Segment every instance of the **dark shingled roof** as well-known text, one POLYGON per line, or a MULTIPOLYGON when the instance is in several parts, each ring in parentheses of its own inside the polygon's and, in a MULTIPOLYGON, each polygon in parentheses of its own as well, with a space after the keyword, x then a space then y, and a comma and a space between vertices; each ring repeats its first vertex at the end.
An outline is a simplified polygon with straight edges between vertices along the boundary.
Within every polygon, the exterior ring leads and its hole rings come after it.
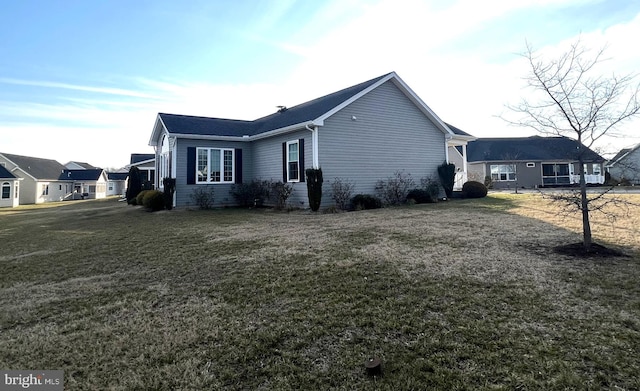
POLYGON ((473 136, 452 125, 448 123, 445 124, 457 135, 473 137, 473 136))
POLYGON ((70 170, 66 168, 60 176, 60 180, 88 181, 94 181, 99 179, 101 174, 104 171, 101 169, 74 169, 70 170))
POLYGON ((155 159, 155 154, 131 154, 130 163, 131 164, 133 164, 153 159, 155 159))
POLYGON ((281 128, 314 120, 338 106, 390 74, 386 74, 381 76, 327 95, 252 121, 225 119, 158 113, 166 128, 171 133, 205 135, 212 136, 230 136, 235 137, 252 136, 281 128))
POLYGON ((5 166, 0 165, 0 179, 15 179, 18 178, 4 167, 5 166))
POLYGON ((610 158, 609 164, 614 163, 621 158, 626 154, 632 150, 632 148, 624 148, 626 149, 621 149, 611 160, 610 158))
POLYGON ((38 158, 11 154, 1 153, 1 154, 14 163, 21 169, 33 177, 39 180, 57 180, 65 168, 64 166, 55 160, 38 158))
MULTIPOLYGON (((576 140, 565 137, 547 137, 534 136, 523 138, 482 138, 469 142, 467 146, 467 158, 469 162, 488 161, 541 161, 564 160, 577 160, 578 144, 576 140)), ((588 148, 584 155, 584 161, 589 162, 603 162, 605 159, 598 154, 588 148)))
POLYGON ((108 172, 107 175, 108 179, 111 180, 115 181, 118 180, 126 180, 126 179, 128 176, 128 172, 108 172))

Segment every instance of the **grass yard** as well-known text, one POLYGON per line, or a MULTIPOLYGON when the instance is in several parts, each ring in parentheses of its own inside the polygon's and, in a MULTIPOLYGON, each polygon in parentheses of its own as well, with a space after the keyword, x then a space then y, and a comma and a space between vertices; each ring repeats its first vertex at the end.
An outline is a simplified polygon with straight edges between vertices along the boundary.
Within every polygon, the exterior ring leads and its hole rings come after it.
MULTIPOLYGON (((338 214, 287 213, 264 210, 167 211, 152 213, 114 201, 86 201, 35 207, 0 210, 0 369, 64 369, 66 390, 190 390, 211 389, 304 390, 327 389, 416 390, 431 389, 454 390, 502 389, 509 390, 639 390, 640 384, 640 210, 631 209, 616 221, 595 219, 594 234, 598 242, 624 250, 630 257, 605 259, 580 259, 554 254, 552 247, 581 239, 576 218, 560 218, 555 208, 537 195, 494 195, 487 198, 338 214), (378 356, 383 362, 383 376, 371 377, 365 373, 365 361, 378 356)), ((640 204, 640 196, 628 195, 629 199, 640 204)))

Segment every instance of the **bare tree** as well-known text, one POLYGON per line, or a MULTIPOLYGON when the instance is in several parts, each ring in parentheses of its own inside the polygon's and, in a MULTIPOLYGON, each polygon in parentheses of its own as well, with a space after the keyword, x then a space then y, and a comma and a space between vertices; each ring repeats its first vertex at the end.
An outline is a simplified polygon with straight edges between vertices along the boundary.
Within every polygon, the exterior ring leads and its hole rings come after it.
POLYGON ((567 193, 558 195, 556 199, 575 206, 582 213, 583 243, 585 252, 591 250, 592 238, 589 214, 590 210, 602 210, 605 191, 593 198, 588 198, 584 169, 585 153, 604 135, 614 136, 618 125, 640 113, 639 86, 635 84, 635 75, 618 76, 614 74, 608 77, 594 74, 598 65, 604 61, 604 47, 592 54, 578 39, 567 51, 556 58, 544 59, 534 51, 529 43, 523 57, 527 59, 530 67, 530 73, 525 79, 529 88, 534 92, 531 98, 522 100, 518 105, 506 107, 521 115, 518 120, 506 120, 513 124, 532 128, 543 134, 570 137, 577 141, 576 159, 580 168, 579 190, 571 198, 567 193))

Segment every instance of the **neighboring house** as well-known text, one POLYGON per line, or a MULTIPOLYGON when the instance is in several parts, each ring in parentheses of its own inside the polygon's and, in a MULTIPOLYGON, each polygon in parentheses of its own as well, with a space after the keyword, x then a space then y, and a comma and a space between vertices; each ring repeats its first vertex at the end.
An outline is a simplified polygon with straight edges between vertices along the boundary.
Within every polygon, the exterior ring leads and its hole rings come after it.
POLYGON ((17 177, 8 170, 6 168, 4 164, 0 164, 0 207, 15 207, 19 205, 19 187, 21 178, 17 177))
POLYGON ((99 168, 97 169, 77 169, 73 170, 65 169, 59 178, 62 180, 71 181, 73 186, 73 193, 71 197, 73 199, 100 199, 106 197, 107 189, 107 175, 105 171, 99 168))
POLYGON ((194 205, 191 196, 197 189, 214 188, 215 205, 232 205, 236 203, 230 192, 234 185, 256 179, 288 182, 293 185, 294 191, 288 202, 293 206, 308 207, 307 189, 305 183, 305 168, 322 168, 324 177, 323 206, 332 204, 330 183, 337 177, 353 182, 355 186, 353 194, 362 193, 373 194, 377 180, 385 180, 401 169, 412 176, 418 185, 421 178, 437 176, 437 166, 448 160, 448 146, 465 146, 469 136, 457 134, 438 117, 408 86, 393 72, 365 82, 287 109, 283 107, 274 114, 251 121, 189 116, 158 113, 149 144, 155 148, 156 181, 162 189, 160 178, 176 177, 175 206, 194 205))
POLYGON ((546 186, 557 186, 579 184, 580 169, 584 169, 586 182, 590 184, 604 184, 603 158, 598 154, 585 147, 583 157, 584 167, 579 167, 577 152, 579 145, 576 140, 565 137, 547 137, 533 136, 524 138, 482 138, 469 142, 467 149, 468 154, 469 174, 475 178, 491 178, 494 188, 534 188, 546 186))
POLYGON ((125 194, 128 175, 128 171, 123 172, 108 172, 107 175, 108 180, 107 187, 107 196, 121 195, 124 196, 125 194))
POLYGON ((619 181, 624 182, 628 181, 631 184, 635 185, 640 184, 640 144, 638 144, 631 148, 623 149, 616 154, 607 164, 606 167, 611 177, 619 181))
POLYGON ((72 170, 85 169, 95 169, 100 168, 91 165, 87 163, 83 162, 69 161, 71 162, 69 162, 65 164, 65 168, 72 170))
POLYGON ((22 179, 20 184, 19 199, 19 204, 33 204, 56 201, 61 201, 73 191, 73 181, 60 180, 60 175, 66 168, 58 162, 54 160, 31 157, 4 153, 0 153, 0 165, 4 166, 8 171, 17 177, 22 179))
MULTIPOLYGON (((155 188, 156 180, 156 173, 155 154, 144 154, 136 153, 131 155, 130 162, 131 163, 124 167, 128 170, 133 166, 137 167, 140 171, 140 178, 144 188, 155 188)), ((159 184, 163 178, 160 178, 159 184)))

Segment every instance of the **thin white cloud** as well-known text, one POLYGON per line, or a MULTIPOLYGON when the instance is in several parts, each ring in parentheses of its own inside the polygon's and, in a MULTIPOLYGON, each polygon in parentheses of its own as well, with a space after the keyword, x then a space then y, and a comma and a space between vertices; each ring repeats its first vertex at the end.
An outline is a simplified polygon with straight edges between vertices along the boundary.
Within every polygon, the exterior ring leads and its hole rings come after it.
POLYGON ((122 96, 142 98, 155 98, 154 96, 139 92, 120 88, 99 87, 79 85, 57 82, 37 80, 27 80, 8 78, 0 78, 0 83, 18 85, 51 88, 81 91, 122 96))

